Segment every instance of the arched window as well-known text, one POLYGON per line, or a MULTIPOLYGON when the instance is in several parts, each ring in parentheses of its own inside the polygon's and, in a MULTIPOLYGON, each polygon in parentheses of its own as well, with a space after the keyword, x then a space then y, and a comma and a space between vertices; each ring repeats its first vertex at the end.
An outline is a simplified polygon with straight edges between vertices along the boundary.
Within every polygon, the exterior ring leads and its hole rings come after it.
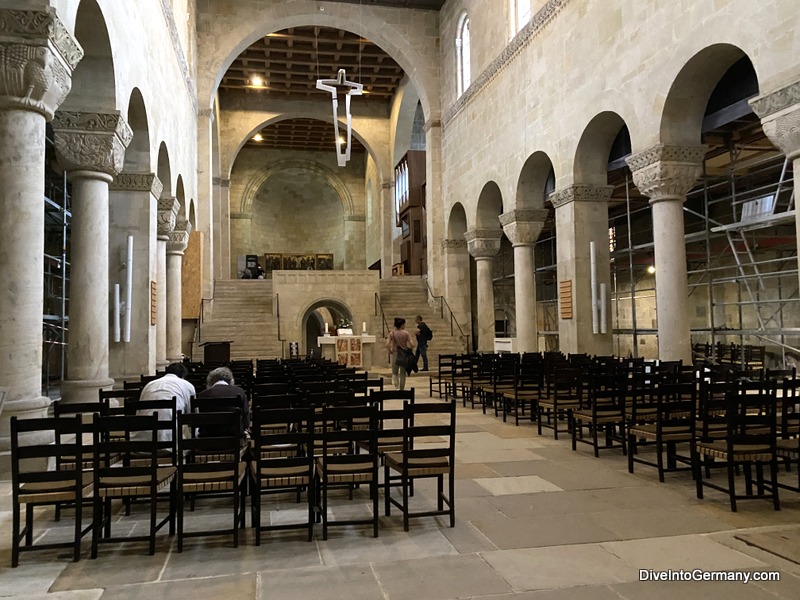
POLYGON ((456 43, 457 59, 457 91, 459 97, 471 85, 471 61, 470 56, 471 52, 470 45, 469 16, 464 12, 459 21, 459 25, 457 31, 456 43))
POLYGON ((531 0, 512 0, 514 5, 513 9, 513 13, 514 24, 512 37, 526 25, 531 20, 532 6, 531 0))

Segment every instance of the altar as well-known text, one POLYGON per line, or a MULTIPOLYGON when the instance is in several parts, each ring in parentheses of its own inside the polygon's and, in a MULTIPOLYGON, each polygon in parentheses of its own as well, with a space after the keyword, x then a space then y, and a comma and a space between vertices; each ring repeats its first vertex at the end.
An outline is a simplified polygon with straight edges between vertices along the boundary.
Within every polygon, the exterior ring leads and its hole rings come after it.
POLYGON ((337 362, 338 364, 363 370, 369 370, 372 366, 372 358, 376 336, 372 335, 363 334, 359 335, 343 335, 333 336, 329 335, 317 337, 317 343, 322 349, 322 357, 337 362))

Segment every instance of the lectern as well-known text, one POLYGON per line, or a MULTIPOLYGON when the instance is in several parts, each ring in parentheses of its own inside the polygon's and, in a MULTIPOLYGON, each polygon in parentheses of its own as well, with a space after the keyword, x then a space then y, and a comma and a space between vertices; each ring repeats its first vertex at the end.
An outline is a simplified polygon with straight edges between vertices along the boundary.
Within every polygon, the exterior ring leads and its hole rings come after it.
POLYGON ((233 341, 208 341, 199 345, 204 348, 204 363, 208 364, 213 363, 228 363, 230 360, 230 345, 233 341))

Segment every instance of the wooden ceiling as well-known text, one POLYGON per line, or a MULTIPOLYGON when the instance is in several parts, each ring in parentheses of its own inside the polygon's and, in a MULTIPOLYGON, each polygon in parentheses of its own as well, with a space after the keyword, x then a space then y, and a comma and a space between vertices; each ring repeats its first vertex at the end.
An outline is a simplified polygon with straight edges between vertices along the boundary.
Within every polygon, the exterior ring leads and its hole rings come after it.
MULTIPOLYGON (((314 119, 303 119, 284 120, 264 128, 246 143, 246 148, 261 148, 285 150, 297 150, 330 152, 332 156, 335 151, 335 140, 333 124, 314 119), (255 139, 260 135, 261 140, 255 139)), ((351 153, 361 153, 366 152, 364 146, 353 136, 351 153)), ((340 129, 341 134, 346 136, 346 130, 340 129)))
POLYGON ((249 94, 258 94, 267 99, 317 99, 328 102, 331 95, 316 88, 317 78, 335 79, 339 69, 345 68, 348 80, 364 84, 364 94, 357 102, 390 102, 404 73, 401 67, 383 50, 368 40, 347 31, 324 27, 303 26, 268 34, 243 51, 232 64, 221 81, 220 88, 222 94, 229 90, 239 90, 249 94))

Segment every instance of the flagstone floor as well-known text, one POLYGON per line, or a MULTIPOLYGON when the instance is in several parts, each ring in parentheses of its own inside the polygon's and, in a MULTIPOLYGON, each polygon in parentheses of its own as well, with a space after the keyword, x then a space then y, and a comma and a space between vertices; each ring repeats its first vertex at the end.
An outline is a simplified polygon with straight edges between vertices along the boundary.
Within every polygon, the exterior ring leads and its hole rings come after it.
MULTIPOLYGON (((90 560, 88 538, 80 562, 73 563, 57 550, 23 554, 19 568, 10 569, 10 484, 0 482, 0 596, 33 600, 154 599, 319 600, 439 600, 458 598, 505 600, 626 600, 724 598, 728 600, 797 600, 800 596, 800 494, 782 493, 782 510, 776 513, 768 501, 741 501, 738 513, 732 513, 723 494, 710 491, 699 501, 689 473, 667 474, 667 483, 659 484, 655 470, 638 464, 636 474, 628 474, 625 457, 615 450, 596 459, 587 445, 573 452, 567 440, 537 435, 532 423, 514 425, 459 405, 457 418, 456 527, 450 529, 444 519, 418 519, 405 534, 399 514, 381 518, 380 538, 373 539, 367 527, 332 528, 327 541, 321 540, 321 527, 310 544, 302 531, 262 535, 262 545, 255 548, 249 529, 235 550, 227 537, 187 539, 183 554, 177 552, 174 539, 162 534, 154 557, 139 543, 103 546, 98 559, 90 560), (670 571, 758 573, 776 571, 780 582, 641 581, 641 571, 670 571)), ((195 513, 187 513, 187 529, 230 522, 229 510, 222 501, 206 500, 195 513)), ((276 522, 303 518, 303 508, 287 497, 266 500, 264 517, 276 522)), ((362 489, 351 502, 343 495, 331 501, 333 517, 343 519, 370 512, 370 505, 362 489)), ((70 539, 69 517, 55 524, 51 511, 42 510, 37 540, 70 539)), ((117 515, 114 532, 139 533, 146 524, 145 507, 134 507, 134 515, 117 515)), ((424 481, 417 486, 417 502, 431 501, 435 487, 424 481)), ((428 398, 428 378, 410 377, 418 398, 428 398)))

